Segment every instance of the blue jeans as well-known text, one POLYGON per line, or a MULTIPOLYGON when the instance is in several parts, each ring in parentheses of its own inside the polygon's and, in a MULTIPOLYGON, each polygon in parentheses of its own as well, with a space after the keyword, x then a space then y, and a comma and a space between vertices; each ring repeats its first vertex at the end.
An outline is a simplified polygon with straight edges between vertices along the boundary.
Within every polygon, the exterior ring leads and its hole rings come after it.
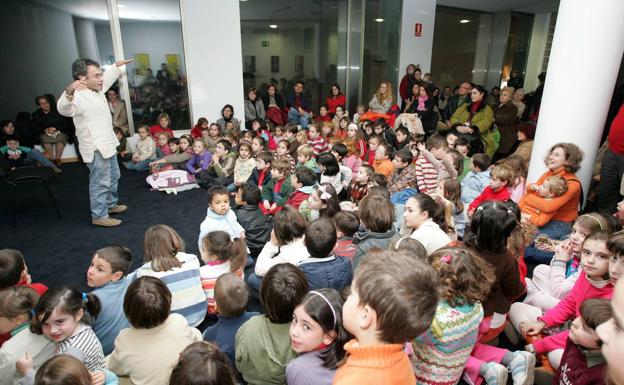
POLYGON ((99 151, 95 151, 93 161, 86 164, 90 171, 89 178, 89 185, 90 203, 92 219, 100 219, 108 217, 108 209, 116 205, 118 201, 117 187, 120 176, 120 172, 117 157, 113 156, 105 160, 99 151))
POLYGON ((300 114, 300 113, 296 108, 292 107, 291 107, 288 112, 288 118, 289 122, 293 122, 299 124, 302 128, 306 128, 308 126, 310 118, 310 115, 307 113, 300 114))
MULTIPOLYGON (((559 221, 551 221, 543 226, 538 228, 538 234, 542 234, 547 235, 550 239, 559 240, 566 238, 570 234, 572 227, 571 223, 559 221)), ((549 252, 538 249, 533 244, 530 246, 525 248, 525 259, 532 262, 536 262, 542 264, 549 264, 555 252, 549 252)))
POLYGON ((227 191, 231 193, 233 192, 237 192, 238 190, 238 186, 237 186, 233 183, 229 183, 231 184, 227 185, 227 191))
POLYGON ((149 164, 156 159, 147 159, 149 160, 140 161, 135 163, 131 161, 127 161, 123 163, 125 168, 129 170, 140 171, 145 171, 149 169, 149 164))
POLYGON ((55 168, 55 165, 48 159, 38 150, 36 149, 32 149, 28 154, 26 159, 27 163, 37 163, 37 162, 46 167, 55 168))

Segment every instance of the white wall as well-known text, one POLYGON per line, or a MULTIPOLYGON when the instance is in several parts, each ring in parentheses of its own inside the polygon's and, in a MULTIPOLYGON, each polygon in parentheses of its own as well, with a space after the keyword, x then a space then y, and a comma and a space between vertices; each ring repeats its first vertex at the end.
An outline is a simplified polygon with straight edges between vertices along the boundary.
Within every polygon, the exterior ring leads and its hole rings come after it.
POLYGON ((0 119, 8 118, 13 119, 19 111, 33 112, 36 108, 34 101, 35 96, 47 93, 58 95, 71 80, 71 64, 78 57, 78 53, 72 15, 27 1, 3 0, 0 4, 0 36, 2 36, 2 46, 0 50, 0 61, 2 65, 2 81, 5 92, 0 93, 0 119))
POLYGON ((433 38, 436 4, 436 0, 405 0, 403 3, 400 40, 399 69, 397 83, 397 87, 405 73, 406 66, 411 63, 416 64, 420 63, 423 73, 430 72, 431 64, 433 38), (422 37, 415 37, 415 23, 422 23, 422 37))
POLYGON ((183 33, 185 41, 184 49, 186 53, 189 93, 192 114, 191 121, 196 121, 200 117, 205 117, 212 121, 220 117, 220 111, 225 104, 233 104, 236 118, 244 118, 243 101, 242 53, 241 44, 240 11, 238 1, 230 1, 180 0, 183 33))
POLYGON ((537 77, 542 71, 542 66, 544 58, 550 22, 550 13, 539 13, 534 15, 534 20, 527 63, 525 74, 524 89, 526 93, 533 91, 538 87, 539 83, 537 77))

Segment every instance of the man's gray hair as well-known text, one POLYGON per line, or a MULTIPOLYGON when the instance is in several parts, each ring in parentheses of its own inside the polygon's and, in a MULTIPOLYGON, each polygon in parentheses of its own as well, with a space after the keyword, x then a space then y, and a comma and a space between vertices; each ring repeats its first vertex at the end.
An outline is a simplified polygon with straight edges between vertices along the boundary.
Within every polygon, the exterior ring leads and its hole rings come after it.
POLYGON ((72 64, 72 75, 74 80, 79 80, 79 76, 87 76, 87 67, 91 65, 99 68, 101 64, 96 61, 88 58, 82 58, 80 59, 76 59, 72 64))

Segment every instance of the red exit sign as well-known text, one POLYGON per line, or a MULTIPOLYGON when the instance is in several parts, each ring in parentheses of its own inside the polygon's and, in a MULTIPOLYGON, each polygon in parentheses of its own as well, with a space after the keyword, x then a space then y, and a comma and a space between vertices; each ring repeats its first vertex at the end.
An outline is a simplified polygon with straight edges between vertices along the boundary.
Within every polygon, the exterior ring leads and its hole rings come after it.
POLYGON ((422 23, 416 23, 415 26, 415 36, 417 37, 421 37, 422 35, 422 23))

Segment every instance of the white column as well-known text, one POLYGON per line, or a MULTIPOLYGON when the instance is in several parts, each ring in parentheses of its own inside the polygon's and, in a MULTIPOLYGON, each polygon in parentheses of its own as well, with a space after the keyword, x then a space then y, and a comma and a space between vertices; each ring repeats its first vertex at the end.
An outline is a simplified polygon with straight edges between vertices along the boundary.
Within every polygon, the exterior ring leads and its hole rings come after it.
POLYGON ((399 99, 398 88, 401 80, 405 74, 406 67, 410 64, 420 64, 423 74, 429 72, 431 68, 432 48, 436 6, 436 0, 411 0, 407 1, 403 1, 402 12, 398 74, 395 91, 399 99), (422 24, 422 31, 421 36, 415 36, 415 27, 417 23, 422 24))
POLYGON ((180 3, 189 95, 191 111, 191 123, 195 123, 200 117, 206 117, 211 123, 221 117, 220 113, 222 108, 226 104, 231 104, 234 108, 236 118, 244 121, 244 105, 243 74, 240 15, 239 1, 225 1, 181 0, 180 3))
POLYGON ((588 191, 592 170, 622 57, 624 50, 624 24, 621 19, 624 14, 624 0, 602 0, 589 3, 579 0, 561 0, 551 51, 530 168, 528 178, 529 183, 534 181, 547 169, 541 160, 551 146, 559 142, 571 142, 577 144, 583 151, 585 155, 582 166, 577 175, 583 184, 584 192, 588 191))
POLYGON ((538 87, 539 83, 537 77, 542 71, 542 66, 545 54, 551 15, 550 13, 539 13, 534 15, 534 21, 531 36, 530 45, 525 74, 524 77, 524 87, 525 93, 533 91, 538 87))

